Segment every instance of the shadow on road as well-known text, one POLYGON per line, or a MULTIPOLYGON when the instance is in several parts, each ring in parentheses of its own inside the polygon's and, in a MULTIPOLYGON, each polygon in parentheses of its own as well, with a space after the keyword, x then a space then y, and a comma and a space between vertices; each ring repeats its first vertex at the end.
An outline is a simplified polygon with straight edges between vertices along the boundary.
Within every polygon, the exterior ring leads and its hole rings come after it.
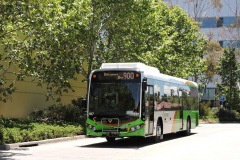
POLYGON ((7 151, 9 152, 1 151, 0 152, 0 160, 14 160, 14 159, 10 157, 17 156, 27 156, 28 154, 15 153, 11 152, 7 151))
MULTIPOLYGON (((90 145, 80 146, 78 147, 89 148, 115 148, 122 149, 126 148, 128 149, 130 148, 137 149, 148 146, 156 144, 153 140, 153 138, 152 137, 146 138, 140 138, 135 137, 137 138, 132 138, 116 139, 116 141, 112 143, 106 142, 108 141, 104 142, 91 144, 90 145)), ((186 136, 182 136, 182 135, 178 133, 173 133, 175 134, 168 134, 164 135, 164 139, 160 142, 158 143, 163 143, 168 141, 175 140, 179 138, 186 138, 186 136)), ((190 133, 192 134, 188 136, 190 136, 195 134, 197 133, 190 133)))

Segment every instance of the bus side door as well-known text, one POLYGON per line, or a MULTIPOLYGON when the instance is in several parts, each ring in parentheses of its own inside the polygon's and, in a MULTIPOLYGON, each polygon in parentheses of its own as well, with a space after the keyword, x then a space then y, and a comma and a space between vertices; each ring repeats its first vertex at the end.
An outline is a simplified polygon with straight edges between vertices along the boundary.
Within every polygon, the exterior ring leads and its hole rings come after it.
POLYGON ((183 99, 183 87, 179 89, 179 94, 180 108, 180 118, 179 116, 180 120, 179 118, 180 123, 178 124, 180 124, 179 129, 182 130, 183 128, 184 123, 183 122, 183 111, 184 107, 183 104, 184 106, 183 99))
POLYGON ((153 86, 147 86, 147 90, 145 92, 145 108, 146 106, 145 110, 146 112, 145 123, 145 135, 149 135, 153 134, 154 124, 154 91, 153 86))

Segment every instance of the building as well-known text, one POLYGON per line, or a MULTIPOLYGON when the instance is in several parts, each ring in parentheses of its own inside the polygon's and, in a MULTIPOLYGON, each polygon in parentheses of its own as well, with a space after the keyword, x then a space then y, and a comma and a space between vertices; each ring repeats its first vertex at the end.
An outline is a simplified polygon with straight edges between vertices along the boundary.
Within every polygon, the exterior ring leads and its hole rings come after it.
MULTIPOLYGON (((213 3, 212 4, 213 0, 190 0, 192 1, 186 0, 162 0, 171 5, 177 5, 185 10, 187 14, 194 18, 196 21, 200 22, 199 25, 202 33, 209 37, 211 39, 218 41, 222 47, 231 47, 240 48, 240 0, 220 0, 221 3, 213 3)), ((213 82, 210 82, 207 86, 203 94, 202 100, 210 100, 213 104, 210 106, 215 106, 219 104, 215 96, 218 91, 217 90, 216 82, 221 84, 221 78, 218 74, 213 77, 213 82)), ((240 64, 240 55, 238 53, 237 58, 240 64)), ((240 87, 240 83, 238 83, 239 88, 240 87)))
MULTIPOLYGON (((38 86, 37 82, 32 81, 26 78, 24 81, 20 81, 16 83, 15 88, 16 86, 16 91, 12 94, 11 99, 9 99, 6 103, 2 102, 0 102, 0 116, 12 118, 23 118, 27 117, 30 113, 36 109, 40 110, 50 106, 51 105, 55 104, 56 102, 50 98, 47 102, 46 99, 46 88, 44 85, 41 87, 38 86)), ((62 95, 61 99, 63 104, 70 104, 73 99, 77 99, 83 97, 81 96, 86 97, 87 89, 87 84, 88 83, 82 82, 83 77, 80 76, 78 80, 71 83, 75 92, 73 92, 69 91, 69 92, 62 95)))
POLYGON ((240 48, 240 25, 239 27, 240 21, 240 1, 238 0, 220 0, 222 5, 223 6, 215 6, 210 2, 213 0, 192 0, 192 2, 188 2, 187 0, 163 0, 166 2, 170 4, 171 5, 177 5, 182 8, 192 17, 196 20, 200 22, 200 27, 202 31, 205 35, 209 36, 213 39, 219 41, 222 47, 230 46, 240 48))

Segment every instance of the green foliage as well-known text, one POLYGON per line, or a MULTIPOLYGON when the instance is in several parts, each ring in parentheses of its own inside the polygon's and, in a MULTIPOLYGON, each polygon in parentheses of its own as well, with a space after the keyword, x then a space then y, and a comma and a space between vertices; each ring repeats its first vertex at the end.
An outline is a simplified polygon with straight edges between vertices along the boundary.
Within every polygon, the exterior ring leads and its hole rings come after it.
POLYGON ((30 118, 33 119, 46 121, 53 122, 64 122, 62 121, 71 122, 82 122, 84 118, 83 118, 82 114, 83 115, 78 107, 70 105, 67 106, 53 105, 49 107, 48 107, 42 111, 43 110, 35 110, 35 111, 31 113, 30 118))
POLYGON ((192 75, 198 74, 202 71, 204 63, 201 59, 204 53, 204 47, 205 41, 201 36, 196 23, 181 9, 177 7, 169 7, 166 3, 159 1, 147 1, 143 0, 141 1, 129 1, 118 4, 114 1, 109 1, 111 7, 111 10, 102 11, 100 14, 107 15, 110 20, 103 24, 105 31, 102 38, 99 39, 99 47, 96 51, 96 62, 98 66, 103 62, 114 62, 135 61, 139 61, 152 66, 159 68, 162 73, 164 73, 180 77, 186 77, 192 75), (117 17, 112 10, 119 10, 117 17))
POLYGON ((220 107, 214 107, 210 108, 210 102, 201 102, 199 111, 200 115, 200 119, 201 119, 206 122, 240 122, 240 112, 235 110, 230 110, 226 108, 220 107))
POLYGON ((204 51, 205 40, 201 37, 196 23, 181 9, 177 7, 170 7, 165 3, 161 1, 131 0, 126 1, 108 0, 52 0, 39 2, 39 0, 25 0, 13 1, 1 0, 2 4, 0 10, 0 73, 2 100, 14 91, 14 83, 6 84, 6 79, 9 74, 14 77, 14 82, 17 80, 23 80, 27 77, 32 77, 41 87, 43 83, 47 84, 47 98, 52 97, 58 99, 55 95, 61 96, 63 92, 68 92, 69 89, 73 90, 69 80, 72 79, 76 80, 77 74, 83 74, 87 78, 93 68, 98 68, 101 63, 106 62, 114 62, 139 61, 157 67, 164 73, 180 77, 195 76, 202 72, 203 68, 203 62, 202 58, 204 51))
POLYGON ((81 125, 65 123, 59 124, 54 123, 36 122, 24 119, 25 120, 17 119, 13 119, 1 118, 0 121, 1 130, 0 131, 0 144, 13 143, 21 142, 34 141, 48 139, 61 137, 65 137, 83 134, 83 129, 81 125))
POLYGON ((224 50, 223 58, 222 56, 219 68, 219 74, 222 78, 222 82, 219 86, 222 93, 226 98, 226 107, 229 109, 234 109, 236 110, 240 108, 240 90, 236 83, 240 81, 240 78, 237 71, 238 70, 238 66, 236 58, 234 51, 234 49, 228 49, 228 48, 224 50))
POLYGON ((51 122, 58 123, 64 122, 71 123, 79 123, 83 124, 85 121, 85 116, 84 109, 83 111, 84 106, 82 106, 81 101, 82 99, 80 98, 72 101, 72 104, 67 105, 57 104, 59 105, 54 105, 47 107, 43 110, 36 110, 31 113, 29 117, 32 120, 37 121, 41 121, 48 122, 53 123, 51 122))
POLYGON ((13 119, 15 118, 10 119, 1 117, 0 120, 0 144, 13 143, 21 142, 34 141, 54 138, 63 137, 67 137, 77 135, 84 134, 84 130, 83 128, 85 121, 84 110, 81 109, 85 107, 82 105, 82 98, 78 98, 80 99, 73 100, 71 104, 66 106, 62 105, 55 105, 48 107, 43 110, 37 110, 31 113, 27 119, 13 119))
POLYGON ((206 122, 218 122, 219 120, 218 115, 219 117, 219 107, 210 107, 211 103, 211 101, 202 101, 201 103, 200 101, 199 111, 200 119, 201 119, 206 122))
POLYGON ((218 115, 219 117, 219 121, 222 122, 240 122, 240 113, 235 110, 229 110, 225 108, 220 108, 218 115))
POLYGON ((205 89, 209 83, 209 82, 213 82, 214 78, 214 75, 218 74, 218 68, 220 61, 220 57, 222 56, 223 52, 224 49, 220 46, 219 42, 214 40, 209 40, 205 47, 206 47, 206 52, 207 52, 205 61, 206 65, 206 67, 204 71, 204 75, 206 76, 201 76, 199 80, 201 80, 200 81, 199 85, 200 89, 205 89))
POLYGON ((80 74, 82 71, 84 55, 81 51, 86 47, 83 43, 84 39, 86 39, 85 31, 87 30, 88 19, 91 14, 90 10, 89 1, 75 0, 59 0, 41 1, 41 3, 37 0, 30 0, 9 1, 1 0, 0 11, 0 57, 1 63, 0 71, 1 89, 0 91, 2 95, 0 100, 5 100, 7 96, 14 91, 13 83, 7 84, 6 81, 7 76, 11 75, 14 81, 19 80, 23 80, 28 76, 32 77, 32 80, 37 81, 40 87, 43 83, 47 84, 47 97, 54 97, 54 95, 60 95, 61 97, 62 92, 68 92, 68 89, 72 89, 68 79, 76 79, 77 74, 80 74))
POLYGON ((210 113, 210 106, 211 102, 209 101, 205 102, 200 102, 199 107, 199 114, 201 119, 206 119, 208 115, 209 117, 210 113))

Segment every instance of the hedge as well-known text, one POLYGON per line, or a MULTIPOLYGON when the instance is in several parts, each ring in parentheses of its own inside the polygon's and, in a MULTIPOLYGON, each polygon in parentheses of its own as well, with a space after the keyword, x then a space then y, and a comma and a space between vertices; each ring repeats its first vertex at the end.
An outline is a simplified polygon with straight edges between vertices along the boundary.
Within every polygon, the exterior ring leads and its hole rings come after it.
POLYGON ((35 141, 49 139, 62 137, 66 137, 84 134, 82 125, 76 124, 50 124, 42 122, 30 122, 26 120, 22 120, 10 119, 1 118, 0 121, 0 144, 6 144, 22 142, 35 141))

